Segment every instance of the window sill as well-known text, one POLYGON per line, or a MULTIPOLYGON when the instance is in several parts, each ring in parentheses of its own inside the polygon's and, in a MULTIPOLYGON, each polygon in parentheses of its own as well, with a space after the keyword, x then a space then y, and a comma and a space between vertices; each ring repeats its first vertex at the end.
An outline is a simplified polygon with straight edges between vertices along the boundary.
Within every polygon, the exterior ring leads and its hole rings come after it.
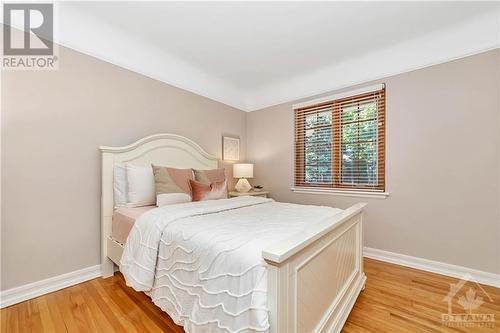
POLYGON ((314 188, 302 187, 291 187, 291 190, 296 193, 311 194, 319 194, 339 196, 357 197, 368 198, 386 199, 389 196, 389 192, 373 191, 352 190, 336 189, 314 188))

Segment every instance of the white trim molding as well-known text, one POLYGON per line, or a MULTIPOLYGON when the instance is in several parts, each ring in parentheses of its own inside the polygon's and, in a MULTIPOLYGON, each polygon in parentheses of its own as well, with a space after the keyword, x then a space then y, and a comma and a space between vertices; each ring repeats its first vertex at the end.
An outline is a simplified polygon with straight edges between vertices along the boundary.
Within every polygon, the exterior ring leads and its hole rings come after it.
POLYGON ((377 249, 366 247, 364 247, 364 257, 404 266, 429 272, 461 279, 468 274, 477 282, 482 284, 500 288, 500 274, 491 273, 461 266, 439 262, 422 258, 405 255, 377 249))
POLYGON ((18 303, 43 295, 59 290, 87 281, 101 276, 101 265, 96 265, 90 267, 67 273, 17 287, 6 290, 0 292, 0 308, 2 308, 18 303))
MULTIPOLYGON (((244 80, 225 79, 213 74, 208 66, 196 66, 188 62, 181 56, 173 54, 169 48, 164 48, 135 34, 131 34, 108 22, 104 14, 97 15, 91 10, 85 10, 78 2, 68 1, 54 3, 55 16, 54 40, 58 44, 140 74, 231 106, 244 111, 253 111, 333 91, 446 62, 495 49, 500 47, 498 36, 498 10, 477 13, 454 23, 443 25, 440 29, 376 48, 331 62, 302 73, 292 73, 276 80, 269 80, 252 88, 241 84, 244 80)), ((15 27, 22 27, 22 22, 15 21, 11 23, 15 27)))
MULTIPOLYGON (((400 254, 368 247, 364 247, 364 257, 430 272, 457 278, 461 278, 468 274, 476 281, 482 284, 500 288, 500 274, 491 273, 456 265, 400 254)), ((101 272, 100 265, 96 265, 75 271, 17 287, 0 292, 0 308, 6 307, 81 283, 101 276, 101 272)))
POLYGON ((498 12, 490 11, 483 14, 436 31, 432 33, 413 38, 381 48, 372 50, 366 53, 304 73, 295 77, 271 82, 246 93, 247 102, 245 111, 251 111, 263 109, 271 106, 307 98, 360 84, 364 84, 396 75, 452 61, 496 49, 500 47, 498 36, 498 12))
POLYGON ((384 199, 389 196, 389 192, 375 191, 364 191, 360 190, 340 189, 321 188, 305 187, 291 187, 291 190, 296 193, 307 194, 318 194, 340 196, 356 197, 365 198, 371 198, 384 199))

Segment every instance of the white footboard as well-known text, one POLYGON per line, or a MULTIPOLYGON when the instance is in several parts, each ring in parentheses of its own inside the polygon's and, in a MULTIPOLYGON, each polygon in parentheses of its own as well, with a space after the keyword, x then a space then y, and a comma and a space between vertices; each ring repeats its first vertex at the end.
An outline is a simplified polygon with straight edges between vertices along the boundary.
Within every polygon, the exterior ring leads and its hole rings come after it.
POLYGON ((320 223, 303 233, 286 240, 263 251, 263 257, 269 265, 268 276, 268 304, 270 312, 271 333, 292 332, 340 332, 359 293, 364 286, 366 279, 363 269, 362 252, 362 218, 363 210, 366 204, 359 203, 338 214, 334 219, 320 223))

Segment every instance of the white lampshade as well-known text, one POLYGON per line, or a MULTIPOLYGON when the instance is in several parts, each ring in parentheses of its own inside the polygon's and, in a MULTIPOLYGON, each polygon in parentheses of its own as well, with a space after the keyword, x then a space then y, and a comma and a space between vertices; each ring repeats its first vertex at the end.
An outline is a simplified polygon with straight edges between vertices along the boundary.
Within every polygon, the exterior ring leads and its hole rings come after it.
POLYGON ((253 164, 247 163, 238 163, 233 165, 233 177, 236 178, 252 178, 253 176, 253 164))

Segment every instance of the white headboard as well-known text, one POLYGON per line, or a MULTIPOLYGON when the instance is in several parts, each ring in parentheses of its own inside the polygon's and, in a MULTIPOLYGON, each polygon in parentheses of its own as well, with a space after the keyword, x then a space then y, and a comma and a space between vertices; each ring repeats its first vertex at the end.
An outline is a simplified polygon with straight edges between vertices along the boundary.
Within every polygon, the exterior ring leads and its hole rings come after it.
POLYGON ((102 182, 101 205, 101 247, 103 276, 108 270, 114 267, 107 257, 106 246, 107 239, 111 233, 111 222, 114 208, 113 177, 114 165, 117 163, 124 163, 129 162, 138 165, 149 165, 154 164, 176 168, 214 169, 218 167, 218 158, 209 154, 193 141, 185 137, 173 134, 156 134, 141 139, 127 146, 119 147, 100 146, 100 150, 102 154, 102 182))

